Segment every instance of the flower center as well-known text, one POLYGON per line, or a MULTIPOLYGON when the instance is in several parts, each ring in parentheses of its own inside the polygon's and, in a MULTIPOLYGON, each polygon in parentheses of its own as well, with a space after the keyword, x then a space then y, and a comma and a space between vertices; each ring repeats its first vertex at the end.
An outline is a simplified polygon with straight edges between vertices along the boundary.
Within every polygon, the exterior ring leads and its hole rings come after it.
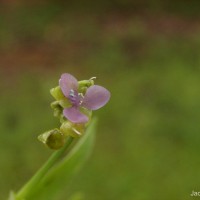
POLYGON ((82 98, 83 98, 80 93, 79 95, 76 91, 75 92, 72 88, 69 93, 69 99, 71 103, 75 106, 79 106, 82 102, 82 98))

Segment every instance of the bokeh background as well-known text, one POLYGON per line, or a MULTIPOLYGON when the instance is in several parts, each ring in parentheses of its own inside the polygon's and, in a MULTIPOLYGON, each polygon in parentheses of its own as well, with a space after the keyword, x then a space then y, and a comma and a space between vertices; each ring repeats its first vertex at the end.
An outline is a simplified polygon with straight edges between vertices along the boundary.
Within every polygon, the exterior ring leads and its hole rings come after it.
POLYGON ((61 73, 66 72, 71 73, 80 80, 97 76, 96 84, 102 85, 111 91, 112 97, 108 105, 94 114, 99 118, 96 143, 91 157, 82 170, 72 181, 70 186, 60 192, 58 199, 65 200, 77 192, 82 195, 88 200, 164 200, 191 199, 190 194, 192 190, 200 191, 200 122, 200 24, 199 1, 162 1, 158 0, 150 1, 141 0, 83 1, 57 1, 53 0, 45 1, 5 0, 0 2, 0 100, 0 199, 6 199, 10 189, 17 191, 28 178, 38 169, 52 152, 37 141, 37 136, 44 131, 60 126, 58 120, 53 117, 50 105, 52 98, 49 93, 49 89, 57 85, 61 73))

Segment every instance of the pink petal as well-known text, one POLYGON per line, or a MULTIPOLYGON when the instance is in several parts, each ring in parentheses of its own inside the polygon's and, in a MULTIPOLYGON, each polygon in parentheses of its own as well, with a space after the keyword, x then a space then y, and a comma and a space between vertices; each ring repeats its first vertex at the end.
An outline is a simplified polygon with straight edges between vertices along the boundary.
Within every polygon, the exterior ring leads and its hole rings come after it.
POLYGON ((77 79, 73 76, 67 73, 63 73, 65 74, 62 74, 60 80, 59 79, 59 84, 63 93, 66 97, 68 97, 71 89, 75 91, 77 91, 78 87, 78 83, 77 79))
POLYGON ((108 90, 101 86, 95 85, 92 86, 87 89, 87 90, 83 100, 82 106, 90 110, 96 110, 102 107, 109 101, 110 97, 110 92, 108 90))
POLYGON ((78 108, 74 107, 69 107, 71 108, 65 108, 63 111, 64 116, 70 121, 74 123, 85 123, 89 120, 88 117, 79 111, 78 108))

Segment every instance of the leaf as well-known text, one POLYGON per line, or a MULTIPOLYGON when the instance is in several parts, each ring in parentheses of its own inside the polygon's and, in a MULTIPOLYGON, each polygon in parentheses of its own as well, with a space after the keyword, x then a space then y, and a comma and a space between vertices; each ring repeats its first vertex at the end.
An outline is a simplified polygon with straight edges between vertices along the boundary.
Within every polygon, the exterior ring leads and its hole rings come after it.
POLYGON ((47 174, 42 180, 36 189, 36 193, 30 197, 28 198, 31 200, 43 200, 45 199, 52 200, 56 199, 56 195, 60 193, 63 189, 66 189, 66 186, 69 182, 73 175, 77 173, 80 169, 83 164, 88 158, 91 152, 93 146, 95 133, 96 125, 96 120, 92 120, 91 124, 88 127, 84 135, 79 139, 75 145, 64 159, 57 165, 47 173, 47 174))

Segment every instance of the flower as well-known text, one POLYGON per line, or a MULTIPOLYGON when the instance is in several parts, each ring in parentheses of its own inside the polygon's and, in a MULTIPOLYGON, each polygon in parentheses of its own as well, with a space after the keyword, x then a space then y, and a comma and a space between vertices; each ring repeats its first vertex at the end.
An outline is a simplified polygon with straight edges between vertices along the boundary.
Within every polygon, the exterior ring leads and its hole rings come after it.
POLYGON ((73 76, 67 73, 63 73, 65 74, 62 74, 60 79, 59 82, 60 87, 64 95, 70 102, 72 107, 64 108, 63 113, 64 116, 70 121, 74 123, 87 123, 89 119, 87 115, 83 114, 80 110, 81 108, 85 108, 92 111, 92 110, 96 110, 102 107, 109 101, 110 97, 110 93, 108 90, 101 86, 97 85, 93 85, 88 88, 85 93, 86 94, 80 93, 78 93, 78 87, 79 85, 77 79, 73 76))

